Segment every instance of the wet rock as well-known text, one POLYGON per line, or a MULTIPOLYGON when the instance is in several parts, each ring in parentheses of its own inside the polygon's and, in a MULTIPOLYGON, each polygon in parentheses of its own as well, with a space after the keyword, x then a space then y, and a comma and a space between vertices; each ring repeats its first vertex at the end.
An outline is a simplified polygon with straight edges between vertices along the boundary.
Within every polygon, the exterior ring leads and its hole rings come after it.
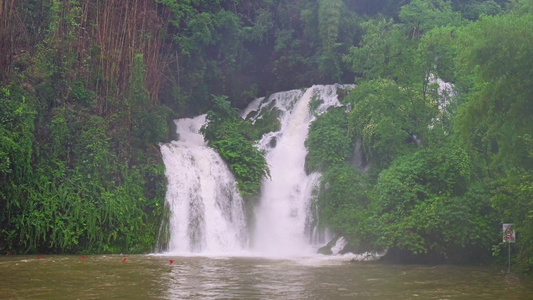
POLYGON ((271 148, 275 148, 277 144, 277 139, 276 137, 272 137, 269 143, 269 147, 271 148))
POLYGON ((331 255, 334 253, 331 251, 331 247, 327 246, 330 244, 327 245, 322 247, 317 250, 318 255, 319 254, 327 255, 331 255))

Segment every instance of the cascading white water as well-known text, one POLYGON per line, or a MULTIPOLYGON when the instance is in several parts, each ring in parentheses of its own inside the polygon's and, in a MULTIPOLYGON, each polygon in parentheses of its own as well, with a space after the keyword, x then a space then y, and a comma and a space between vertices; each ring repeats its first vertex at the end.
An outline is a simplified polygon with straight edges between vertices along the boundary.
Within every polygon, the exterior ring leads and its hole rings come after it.
POLYGON ((206 145, 198 129, 205 123, 205 116, 189 119, 177 120, 179 140, 161 146, 168 184, 166 199, 171 211, 170 222, 170 238, 168 249, 169 253, 189 253, 193 252, 210 253, 239 254, 248 247, 249 233, 252 241, 251 250, 255 253, 261 255, 286 257, 307 255, 315 253, 313 234, 317 235, 313 225, 316 221, 311 208, 311 196, 313 188, 317 185, 320 174, 306 174, 304 170, 305 158, 307 152, 304 143, 307 136, 310 123, 314 120, 314 113, 323 113, 328 107, 340 105, 336 92, 339 85, 313 86, 305 91, 295 90, 273 94, 268 99, 260 98, 253 102, 243 112, 243 118, 250 112, 276 108, 280 113, 281 127, 279 131, 265 134, 257 146, 267 152, 267 160, 272 178, 264 180, 261 191, 261 199, 255 210, 254 233, 247 232, 242 199, 236 191, 236 183, 230 171, 217 153, 206 145), (312 100, 317 108, 311 114, 309 105, 312 100))
POLYGON ((270 167, 271 179, 263 181, 260 203, 256 209, 256 223, 252 246, 254 251, 265 255, 282 256, 297 256, 315 253, 315 249, 312 244, 314 229, 310 228, 313 221, 311 206, 311 196, 313 189, 317 185, 320 174, 307 175, 304 168, 307 151, 304 143, 307 137, 310 123, 314 120, 314 115, 310 110, 310 101, 319 101, 315 113, 323 113, 328 107, 340 105, 336 95, 337 85, 315 86, 308 89, 304 93, 298 90, 273 94, 261 107, 273 107, 271 103, 275 101, 274 105, 281 113, 281 130, 264 135, 259 144, 260 149, 267 151, 267 161, 270 167))
POLYGON ((176 121, 179 140, 168 144, 161 145, 161 150, 166 169, 166 175, 168 182, 166 197, 166 202, 170 207, 171 215, 169 219, 170 238, 168 248, 169 253, 236 253, 247 247, 246 222, 243 207, 243 201, 236 189, 235 179, 221 157, 211 148, 207 146, 199 130, 205 122, 205 115, 191 119, 181 119, 176 121))

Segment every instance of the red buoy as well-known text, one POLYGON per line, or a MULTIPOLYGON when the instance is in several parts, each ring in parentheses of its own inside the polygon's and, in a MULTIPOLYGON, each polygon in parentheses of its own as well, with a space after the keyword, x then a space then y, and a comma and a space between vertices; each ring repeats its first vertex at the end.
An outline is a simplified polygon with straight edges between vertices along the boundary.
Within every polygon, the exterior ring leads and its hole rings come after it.
POLYGON ((81 259, 82 261, 85 257, 86 256, 81 256, 80 260, 81 259))
POLYGON ((41 259, 43 256, 43 254, 40 254, 38 258, 41 259))
POLYGON ((124 258, 123 261, 124 262, 128 259, 126 258, 124 258))
POLYGON ((173 264, 173 260, 169 260, 169 265, 172 265, 173 264))

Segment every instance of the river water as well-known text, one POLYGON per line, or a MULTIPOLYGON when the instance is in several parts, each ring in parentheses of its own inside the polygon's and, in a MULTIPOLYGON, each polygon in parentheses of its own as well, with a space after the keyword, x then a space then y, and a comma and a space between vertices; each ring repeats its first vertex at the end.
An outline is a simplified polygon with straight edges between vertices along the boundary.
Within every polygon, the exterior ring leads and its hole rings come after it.
POLYGON ((8 256, 0 258, 0 299, 533 299, 533 279, 505 274, 505 267, 497 268, 473 266, 450 266, 392 265, 379 262, 351 262, 347 259, 318 257, 291 259, 273 259, 252 257, 187 257, 148 255, 122 255, 75 256, 58 256, 46 255, 41 258, 34 256, 8 256))

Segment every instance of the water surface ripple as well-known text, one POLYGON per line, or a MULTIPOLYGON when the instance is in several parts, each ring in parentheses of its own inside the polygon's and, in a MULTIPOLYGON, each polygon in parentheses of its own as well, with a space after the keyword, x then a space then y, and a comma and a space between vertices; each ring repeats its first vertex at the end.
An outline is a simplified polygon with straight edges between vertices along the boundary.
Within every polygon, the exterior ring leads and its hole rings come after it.
POLYGON ((97 256, 88 256, 83 259, 78 256, 45 256, 41 260, 34 256, 8 256, 0 258, 0 299, 529 299, 533 298, 533 282, 531 278, 508 275, 500 268, 469 266, 447 266, 393 265, 376 262, 351 262, 341 258, 314 257, 282 260, 252 257, 187 257, 148 255, 123 256, 119 255, 97 256))

